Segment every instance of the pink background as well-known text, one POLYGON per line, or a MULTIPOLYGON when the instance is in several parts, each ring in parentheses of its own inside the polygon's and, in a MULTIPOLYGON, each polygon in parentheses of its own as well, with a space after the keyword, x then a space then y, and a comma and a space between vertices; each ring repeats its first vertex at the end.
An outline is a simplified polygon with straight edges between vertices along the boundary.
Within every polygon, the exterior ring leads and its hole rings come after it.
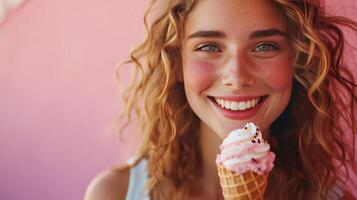
MULTIPOLYGON (((0 200, 36 200, 40 199, 63 200, 75 200, 82 199, 85 188, 94 175, 110 166, 123 162, 134 152, 137 145, 131 135, 136 132, 133 128, 127 129, 125 142, 119 141, 111 121, 120 110, 120 105, 113 73, 114 65, 127 57, 129 48, 141 40, 144 33, 141 17, 148 1, 142 0, 75 0, 28 0, 18 11, 11 14, 0 28, 0 178, 0 200)), ((357 5, 355 0, 334 1, 330 0, 329 4, 334 12, 351 17, 356 16, 357 5)), ((350 43, 356 44, 356 35, 349 34, 350 43)), ((355 54, 351 53, 349 62, 356 65, 355 54)), ((357 187, 356 180, 350 186, 357 187)))

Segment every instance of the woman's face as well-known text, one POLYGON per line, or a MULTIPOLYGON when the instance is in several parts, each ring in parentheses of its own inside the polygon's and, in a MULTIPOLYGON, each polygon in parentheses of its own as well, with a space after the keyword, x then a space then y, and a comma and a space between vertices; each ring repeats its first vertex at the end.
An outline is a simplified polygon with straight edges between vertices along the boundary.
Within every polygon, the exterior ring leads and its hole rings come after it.
POLYGON ((242 0, 205 0, 199 2, 187 18, 185 26, 185 37, 183 43, 183 73, 186 97, 191 107, 203 123, 223 138, 232 130, 243 127, 248 122, 254 122, 264 130, 268 129, 272 122, 281 114, 288 104, 291 95, 293 70, 288 41, 286 34, 287 28, 283 17, 268 0, 256 0, 252 1, 242 0))

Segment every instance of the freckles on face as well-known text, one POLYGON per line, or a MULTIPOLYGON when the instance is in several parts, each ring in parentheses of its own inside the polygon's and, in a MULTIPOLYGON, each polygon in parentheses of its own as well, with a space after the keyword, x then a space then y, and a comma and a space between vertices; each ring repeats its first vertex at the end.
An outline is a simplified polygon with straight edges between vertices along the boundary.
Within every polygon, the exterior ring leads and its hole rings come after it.
POLYGON ((188 58, 185 63, 184 66, 184 80, 185 78, 186 87, 189 87, 193 90, 199 92, 204 90, 208 87, 209 87, 212 82, 215 78, 216 71, 215 70, 216 66, 212 63, 207 61, 202 60, 193 58, 188 58))

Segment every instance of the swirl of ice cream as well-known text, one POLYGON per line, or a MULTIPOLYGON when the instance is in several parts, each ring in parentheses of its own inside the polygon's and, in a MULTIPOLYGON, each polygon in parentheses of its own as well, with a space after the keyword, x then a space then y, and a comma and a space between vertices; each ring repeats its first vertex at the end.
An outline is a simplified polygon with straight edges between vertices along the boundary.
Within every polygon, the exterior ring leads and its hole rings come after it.
POLYGON ((244 128, 235 130, 230 133, 223 141, 222 145, 220 146, 221 154, 217 155, 216 163, 222 163, 226 168, 239 174, 242 174, 248 171, 253 171, 259 174, 262 174, 270 171, 274 167, 273 163, 275 158, 275 154, 270 151, 270 146, 262 137, 261 130, 253 123, 247 123, 244 128))

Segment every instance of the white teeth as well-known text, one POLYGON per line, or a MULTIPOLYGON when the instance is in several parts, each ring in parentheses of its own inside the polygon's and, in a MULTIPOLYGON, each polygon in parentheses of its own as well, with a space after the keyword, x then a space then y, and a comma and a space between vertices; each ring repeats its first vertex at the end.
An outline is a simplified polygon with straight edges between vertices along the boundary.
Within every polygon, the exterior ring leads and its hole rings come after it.
POLYGON ((246 102, 239 102, 239 110, 246 110, 246 102))
POLYGON ((225 101, 225 106, 223 106, 227 109, 230 109, 231 107, 231 102, 229 101, 225 101))
POLYGON ((254 108, 258 103, 259 102, 259 98, 250 100, 248 101, 239 101, 241 102, 234 101, 230 101, 217 98, 215 98, 215 101, 223 108, 236 111, 239 110, 245 110, 250 108, 254 108))
POLYGON ((239 110, 239 106, 238 102, 231 102, 231 110, 239 110))
POLYGON ((252 107, 251 101, 247 101, 246 106, 247 110, 248 109, 252 107))

